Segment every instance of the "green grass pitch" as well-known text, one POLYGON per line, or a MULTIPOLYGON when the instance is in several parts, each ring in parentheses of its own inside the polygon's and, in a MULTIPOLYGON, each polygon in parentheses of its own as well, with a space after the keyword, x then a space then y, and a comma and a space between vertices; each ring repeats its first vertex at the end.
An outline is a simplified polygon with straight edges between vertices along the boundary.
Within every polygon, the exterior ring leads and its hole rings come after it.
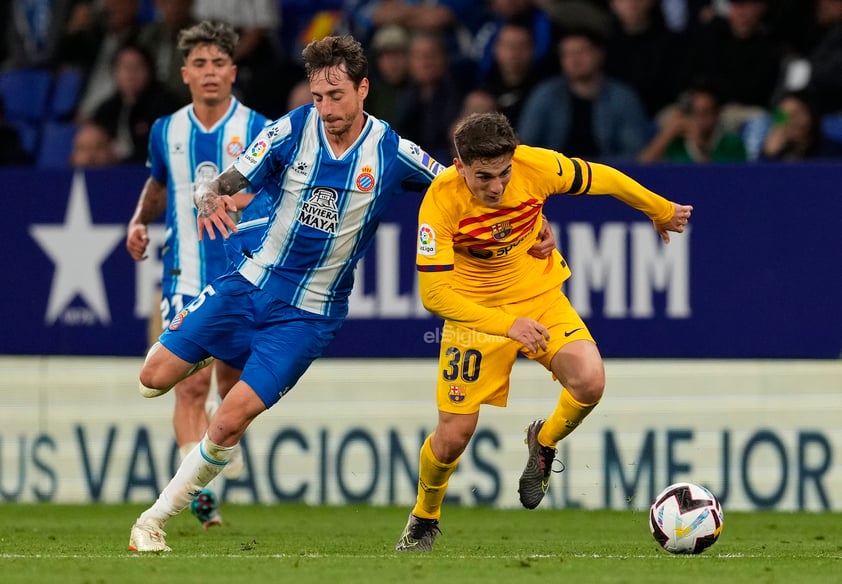
POLYGON ((205 533, 188 511, 169 521, 167 541, 174 551, 168 554, 135 554, 127 551, 129 528, 143 507, 136 505, 0 505, 0 580, 3 584, 34 583, 242 583, 285 582, 297 584, 394 583, 604 583, 842 583, 842 513, 727 512, 720 541, 700 556, 673 556, 658 548, 648 531, 646 512, 634 511, 538 510, 534 511, 446 507, 441 525, 443 531, 432 554, 398 554, 392 549, 405 523, 409 509, 359 506, 335 507, 223 505, 224 526, 205 533))

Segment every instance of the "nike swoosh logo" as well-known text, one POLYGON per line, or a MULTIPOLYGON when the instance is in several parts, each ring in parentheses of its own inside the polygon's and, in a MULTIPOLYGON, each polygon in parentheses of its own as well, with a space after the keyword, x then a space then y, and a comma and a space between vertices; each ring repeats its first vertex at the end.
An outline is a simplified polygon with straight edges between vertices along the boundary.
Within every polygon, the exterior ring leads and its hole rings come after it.
POLYGON ((559 169, 557 174, 559 175, 557 176, 563 176, 563 171, 561 163, 559 159, 556 159, 558 166, 559 169))
POLYGON ((577 332, 583 329, 583 327, 579 327, 569 331, 565 331, 564 334, 565 337, 568 337, 577 332))

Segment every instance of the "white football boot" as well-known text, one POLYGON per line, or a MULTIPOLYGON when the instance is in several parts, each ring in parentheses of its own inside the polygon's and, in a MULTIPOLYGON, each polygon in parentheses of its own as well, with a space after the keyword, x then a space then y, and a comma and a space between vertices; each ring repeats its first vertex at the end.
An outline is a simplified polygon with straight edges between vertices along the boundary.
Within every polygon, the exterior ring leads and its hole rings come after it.
POLYGON ((134 524, 131 529, 129 545, 129 550, 136 552, 170 552, 171 548, 166 545, 165 537, 166 535, 162 528, 162 524, 153 520, 147 520, 143 523, 139 522, 134 524))

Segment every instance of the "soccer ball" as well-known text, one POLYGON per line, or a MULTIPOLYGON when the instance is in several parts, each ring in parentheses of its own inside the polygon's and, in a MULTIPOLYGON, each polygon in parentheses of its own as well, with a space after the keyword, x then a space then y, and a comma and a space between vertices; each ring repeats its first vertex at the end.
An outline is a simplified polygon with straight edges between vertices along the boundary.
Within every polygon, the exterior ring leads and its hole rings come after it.
POLYGON ((717 498, 706 488, 692 483, 680 482, 666 487, 655 499, 650 509, 649 524, 652 535, 661 547, 674 554, 699 554, 714 544, 720 535, 723 524, 723 510, 717 498))

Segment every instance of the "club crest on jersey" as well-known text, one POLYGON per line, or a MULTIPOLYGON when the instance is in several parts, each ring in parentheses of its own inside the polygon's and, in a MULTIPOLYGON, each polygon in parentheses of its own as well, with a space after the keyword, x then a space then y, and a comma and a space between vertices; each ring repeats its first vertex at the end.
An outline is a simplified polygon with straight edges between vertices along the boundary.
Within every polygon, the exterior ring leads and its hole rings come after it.
POLYGON ((434 256, 436 253, 436 241, 435 232, 432 227, 427 224, 423 224, 419 227, 418 244, 417 254, 427 256, 434 256))
POLYGON ((491 226, 492 235, 495 240, 501 240, 505 238, 511 234, 512 230, 511 225, 509 219, 491 226))
POLYGON ((174 330, 178 329, 189 312, 187 309, 184 309, 176 315, 172 320, 169 326, 169 330, 174 330))
POLYGON ((466 395, 459 386, 451 385, 448 393, 448 397, 451 403, 459 403, 465 401, 466 395))
POLYGON ((227 143, 226 150, 227 154, 232 157, 237 157, 243 152, 244 146, 239 136, 234 136, 228 144, 227 143))
POLYGON ((316 187, 311 191, 308 199, 301 204, 297 218, 299 223, 330 234, 336 234, 338 222, 338 211, 337 206, 338 192, 332 188, 316 187))
POLYGON ((371 167, 366 165, 361 168, 360 174, 356 177, 356 185, 359 190, 363 192, 369 192, 375 187, 375 179, 372 173, 373 171, 371 167))

